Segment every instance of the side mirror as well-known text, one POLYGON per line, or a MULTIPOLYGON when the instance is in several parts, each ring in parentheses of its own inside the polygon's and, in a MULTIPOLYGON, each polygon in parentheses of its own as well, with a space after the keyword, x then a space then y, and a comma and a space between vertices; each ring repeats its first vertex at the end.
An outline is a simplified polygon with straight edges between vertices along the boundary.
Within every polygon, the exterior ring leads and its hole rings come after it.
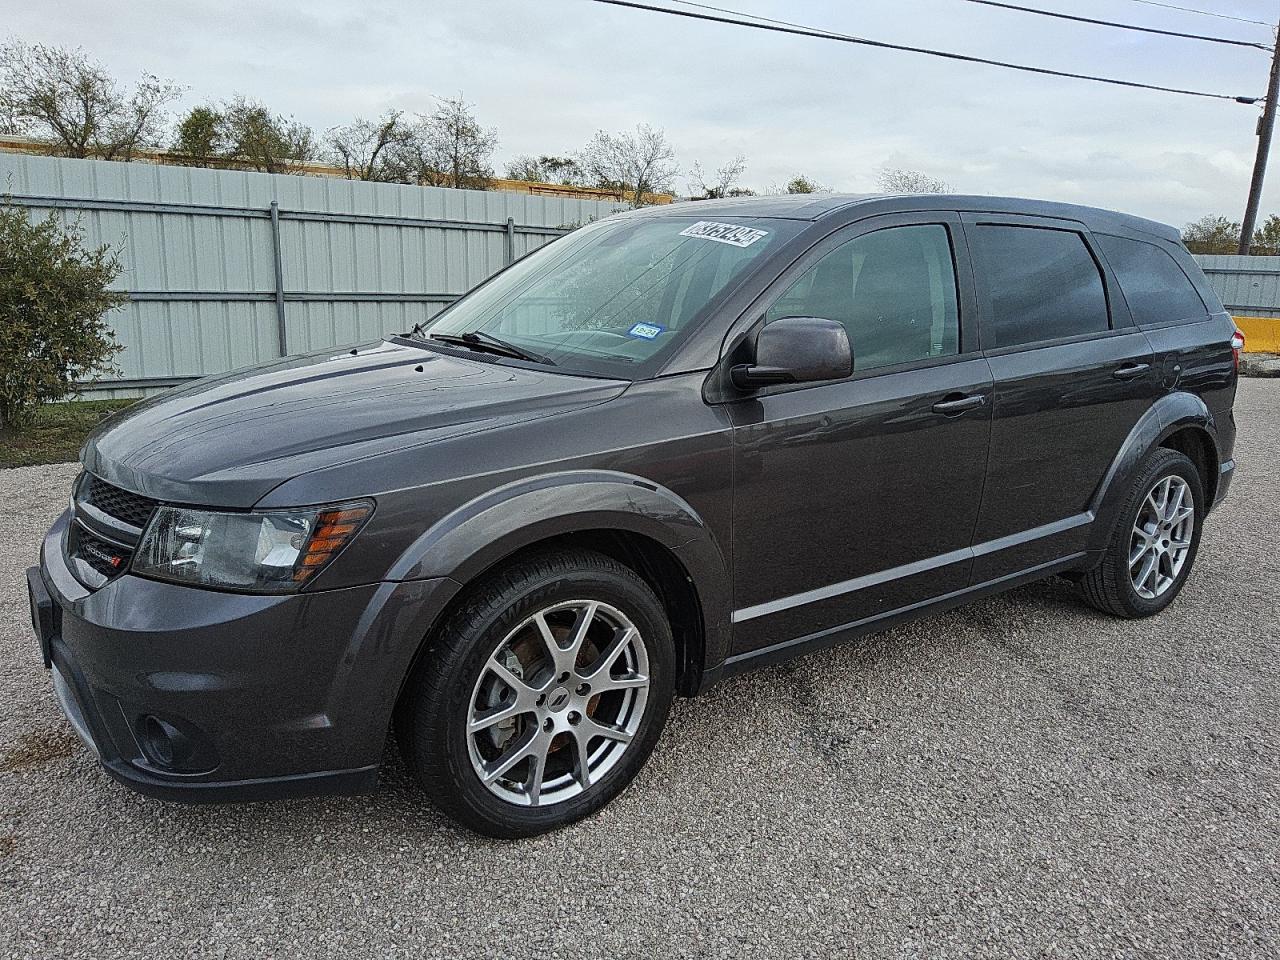
POLYGON ((793 316, 780 318, 765 325, 759 332, 756 343, 754 363, 733 365, 730 372, 733 384, 741 390, 752 390, 768 385, 812 382, 841 379, 850 376, 853 368, 853 356, 846 329, 839 323, 825 318, 793 316))

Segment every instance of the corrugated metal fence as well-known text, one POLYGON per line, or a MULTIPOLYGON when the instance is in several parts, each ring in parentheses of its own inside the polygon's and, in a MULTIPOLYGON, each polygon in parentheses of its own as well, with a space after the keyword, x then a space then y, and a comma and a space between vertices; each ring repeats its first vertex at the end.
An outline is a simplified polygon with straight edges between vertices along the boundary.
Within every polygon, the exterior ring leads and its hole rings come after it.
POLYGON ((1238 315, 1280 318, 1280 257, 1239 256, 1229 255, 1196 255, 1197 260, 1228 311, 1238 315))
POLYGON ((514 259, 586 222, 616 212, 620 205, 569 198, 366 183, 295 176, 0 154, 0 191, 39 216, 51 210, 81 223, 88 243, 118 245, 125 268, 118 285, 130 293, 130 303, 110 316, 118 339, 126 349, 116 357, 121 379, 100 381, 87 396, 130 395, 287 354, 366 340, 413 327, 514 259))
MULTIPOLYGON (((616 212, 620 205, 572 198, 432 188, 131 163, 62 159, 0 153, 0 190, 39 216, 50 210, 81 221, 88 243, 119 246, 125 269, 118 284, 130 293, 130 303, 111 315, 118 340, 127 348, 117 358, 121 378, 98 382, 89 396, 132 395, 287 354, 373 339, 428 318, 513 259, 567 232, 572 226, 616 212)), ((1280 257, 1197 256, 1226 307, 1234 314, 1280 318, 1280 257)))

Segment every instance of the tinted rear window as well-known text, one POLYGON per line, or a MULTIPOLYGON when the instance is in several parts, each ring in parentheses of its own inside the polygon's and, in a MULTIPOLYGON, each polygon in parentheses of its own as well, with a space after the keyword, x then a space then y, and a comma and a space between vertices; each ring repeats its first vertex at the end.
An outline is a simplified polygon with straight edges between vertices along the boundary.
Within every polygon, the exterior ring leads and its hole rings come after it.
POLYGON ((1019 226, 981 225, 973 232, 975 264, 985 279, 989 295, 989 306, 982 325, 983 349, 995 349, 1059 338, 1106 332, 1109 328, 1109 316, 1101 273, 1081 234, 1071 231, 1019 226))
POLYGON ((1115 236, 1099 235, 1096 239, 1118 280, 1135 322, 1140 325, 1161 323, 1200 318, 1209 312, 1191 281, 1169 253, 1154 244, 1115 236))

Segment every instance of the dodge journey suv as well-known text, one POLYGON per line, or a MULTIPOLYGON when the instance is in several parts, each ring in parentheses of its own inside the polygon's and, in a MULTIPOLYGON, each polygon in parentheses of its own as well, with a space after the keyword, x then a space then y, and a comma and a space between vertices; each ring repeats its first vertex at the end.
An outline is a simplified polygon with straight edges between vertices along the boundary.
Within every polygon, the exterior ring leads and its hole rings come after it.
POLYGON ((1224 497, 1233 473, 1233 403, 1242 338, 1171 227, 1081 206, 981 197, 824 197, 708 201, 633 212, 587 226, 527 256, 413 330, 366 346, 294 357, 200 381, 135 406, 102 426, 82 449, 83 470, 28 577, 34 626, 63 711, 109 773, 137 790, 168 799, 239 800, 374 788, 390 731, 428 796, 454 819, 492 836, 528 836, 584 817, 622 791, 653 750, 675 695, 692 696, 720 679, 1053 574, 1077 581, 1084 601, 1121 618, 1154 615, 1174 600, 1192 568, 1206 515, 1224 497))

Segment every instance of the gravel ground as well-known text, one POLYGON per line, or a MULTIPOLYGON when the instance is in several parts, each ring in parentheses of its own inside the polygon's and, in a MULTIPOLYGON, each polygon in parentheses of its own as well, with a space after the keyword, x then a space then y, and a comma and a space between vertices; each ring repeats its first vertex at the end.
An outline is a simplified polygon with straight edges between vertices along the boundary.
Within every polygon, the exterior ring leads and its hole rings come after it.
POLYGON ((35 558, 39 536, 63 504, 74 466, 0 470, 0 720, 0 955, 53 957, 646 956, 849 956, 872 957, 1276 956, 1280 951, 1280 697, 1279 561, 1280 381, 1254 380, 1241 384, 1239 474, 1229 501, 1207 524, 1198 564, 1181 599, 1161 616, 1134 624, 1085 610, 1061 581, 1039 584, 787 665, 726 682, 697 700, 678 703, 657 753, 630 791, 587 823, 519 844, 481 840, 452 826, 424 804, 395 758, 380 790, 372 796, 222 807, 175 806, 133 795, 100 772, 60 715, 29 635, 22 569, 35 558))

